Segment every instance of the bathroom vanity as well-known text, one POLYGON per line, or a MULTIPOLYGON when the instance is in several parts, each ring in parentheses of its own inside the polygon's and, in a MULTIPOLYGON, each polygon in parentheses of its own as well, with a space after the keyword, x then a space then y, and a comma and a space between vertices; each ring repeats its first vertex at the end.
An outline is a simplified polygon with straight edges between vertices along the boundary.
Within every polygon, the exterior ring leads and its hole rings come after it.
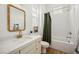
POLYGON ((0 54, 40 54, 41 52, 41 36, 39 35, 28 35, 24 36, 21 38, 16 39, 18 38, 10 39, 1 40, 0 43, 0 54))
MULTIPOLYGON (((26 28, 26 14, 25 9, 21 8, 16 5, 14 5, 8 4, 7 7, 7 30, 10 32, 18 32, 16 36, 15 37, 11 36, 13 37, 10 36, 6 37, 1 37, 0 40, 0 54, 36 54, 39 53, 37 54, 41 53, 41 36, 39 35, 33 35, 35 34, 31 35, 23 35, 22 37, 22 30, 23 32, 26 28)), ((35 31, 37 32, 37 27, 35 27, 35 31)))

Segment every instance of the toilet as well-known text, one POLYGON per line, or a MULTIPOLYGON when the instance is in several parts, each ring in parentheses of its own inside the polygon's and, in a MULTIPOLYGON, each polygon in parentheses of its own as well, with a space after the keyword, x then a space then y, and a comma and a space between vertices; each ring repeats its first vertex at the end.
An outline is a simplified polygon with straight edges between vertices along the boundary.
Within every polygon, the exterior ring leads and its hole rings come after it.
POLYGON ((46 48, 50 47, 49 46, 49 43, 44 41, 41 41, 42 50, 41 48, 42 51, 41 51, 44 55, 46 52, 46 48))

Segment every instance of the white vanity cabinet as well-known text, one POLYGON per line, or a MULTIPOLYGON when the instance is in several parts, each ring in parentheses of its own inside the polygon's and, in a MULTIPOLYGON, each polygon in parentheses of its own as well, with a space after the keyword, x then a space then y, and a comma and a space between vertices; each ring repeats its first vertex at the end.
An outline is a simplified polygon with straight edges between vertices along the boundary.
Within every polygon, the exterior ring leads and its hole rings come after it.
POLYGON ((35 40, 34 42, 30 42, 27 47, 26 45, 22 47, 21 46, 20 53, 20 54, 24 54, 33 53, 35 52, 35 40))
POLYGON ((23 47, 20 51, 20 54, 40 54, 41 52, 41 40, 39 39, 35 40, 34 42, 30 42, 28 46, 23 47))
POLYGON ((36 39, 36 40, 29 42, 29 43, 22 46, 15 50, 9 53, 12 54, 40 54, 41 52, 41 39, 36 39))

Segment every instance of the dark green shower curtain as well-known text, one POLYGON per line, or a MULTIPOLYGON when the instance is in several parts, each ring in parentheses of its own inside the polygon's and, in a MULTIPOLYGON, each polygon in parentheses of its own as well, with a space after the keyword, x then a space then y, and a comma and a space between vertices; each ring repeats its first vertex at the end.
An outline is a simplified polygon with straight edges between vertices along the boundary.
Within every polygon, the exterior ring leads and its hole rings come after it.
POLYGON ((48 42, 50 45, 51 43, 51 19, 49 11, 48 13, 45 13, 44 16, 44 24, 43 35, 43 39, 41 40, 48 42))

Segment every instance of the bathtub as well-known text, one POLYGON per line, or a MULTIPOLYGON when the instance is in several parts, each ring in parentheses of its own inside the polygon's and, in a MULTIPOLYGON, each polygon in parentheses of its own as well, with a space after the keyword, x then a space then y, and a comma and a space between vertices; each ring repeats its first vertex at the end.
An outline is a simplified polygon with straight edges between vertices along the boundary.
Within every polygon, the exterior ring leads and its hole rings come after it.
POLYGON ((66 39, 59 37, 53 37, 52 39, 51 46, 52 48, 62 51, 66 53, 74 53, 75 47, 74 46, 74 42, 70 41, 69 40, 69 39, 64 38, 66 39))

